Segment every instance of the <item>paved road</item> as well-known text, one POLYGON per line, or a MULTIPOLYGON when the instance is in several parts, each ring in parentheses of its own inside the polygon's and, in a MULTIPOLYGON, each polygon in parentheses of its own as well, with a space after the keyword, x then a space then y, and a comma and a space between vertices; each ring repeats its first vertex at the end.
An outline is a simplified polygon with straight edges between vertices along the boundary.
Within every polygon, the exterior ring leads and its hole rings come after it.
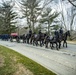
POLYGON ((26 44, 13 42, 12 43, 8 41, 9 42, 5 41, 1 41, 0 39, 0 44, 7 47, 12 49, 28 57, 42 65, 50 70, 54 72, 58 75, 76 75, 76 45, 68 44, 68 48, 63 48, 63 47, 58 51, 54 49, 55 50, 47 49, 44 47, 38 47, 26 44))

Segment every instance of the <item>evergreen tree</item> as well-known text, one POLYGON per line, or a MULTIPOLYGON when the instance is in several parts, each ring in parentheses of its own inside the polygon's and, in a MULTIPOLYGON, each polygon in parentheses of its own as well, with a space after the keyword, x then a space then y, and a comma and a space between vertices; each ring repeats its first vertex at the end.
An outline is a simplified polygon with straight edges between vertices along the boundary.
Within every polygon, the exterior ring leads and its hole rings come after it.
POLYGON ((1 6, 0 7, 0 11, 1 9, 0 14, 0 21, 1 25, 0 23, 1 30, 0 28, 1 33, 7 34, 11 34, 10 33, 15 31, 16 28, 15 23, 16 23, 15 19, 17 18, 17 14, 13 11, 13 6, 12 6, 10 1, 6 1, 8 2, 3 2, 1 6))
POLYGON ((37 23, 37 19, 40 13, 39 10, 40 12, 41 8, 39 8, 39 3, 40 5, 41 0, 22 0, 22 2, 21 3, 24 8, 22 9, 23 11, 24 17, 26 17, 28 26, 30 30, 31 29, 31 27, 34 32, 34 28, 36 21, 37 23))
POLYGON ((54 21, 55 18, 58 17, 59 13, 55 12, 54 11, 51 15, 52 9, 51 8, 46 8, 46 10, 44 12, 43 10, 42 17, 40 20, 40 23, 45 23, 46 22, 48 24, 47 28, 49 35, 50 33, 50 29, 51 25, 54 21))
POLYGON ((43 8, 44 10, 46 6, 51 2, 53 1, 51 0, 47 0, 49 1, 45 0, 41 1, 43 0, 22 0, 21 3, 22 6, 24 6, 20 9, 22 9, 24 14, 24 19, 26 16, 28 26, 30 30, 32 27, 33 32, 35 28, 35 23, 38 22, 38 18, 41 14, 43 10, 43 8), (43 7, 40 7, 41 6, 43 7))

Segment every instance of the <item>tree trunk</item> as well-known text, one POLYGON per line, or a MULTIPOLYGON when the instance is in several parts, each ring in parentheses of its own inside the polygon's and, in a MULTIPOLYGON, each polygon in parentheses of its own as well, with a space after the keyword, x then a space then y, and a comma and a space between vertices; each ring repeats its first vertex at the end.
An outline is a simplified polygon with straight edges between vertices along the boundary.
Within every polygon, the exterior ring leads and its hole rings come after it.
POLYGON ((50 29, 49 31, 50 28, 50 24, 48 20, 48 35, 50 35, 50 29))

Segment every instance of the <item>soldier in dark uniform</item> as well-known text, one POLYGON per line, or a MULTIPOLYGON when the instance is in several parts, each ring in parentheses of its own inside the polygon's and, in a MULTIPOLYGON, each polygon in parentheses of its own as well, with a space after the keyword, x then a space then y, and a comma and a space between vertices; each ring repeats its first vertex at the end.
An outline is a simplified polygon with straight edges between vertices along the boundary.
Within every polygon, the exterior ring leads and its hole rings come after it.
POLYGON ((32 34, 32 30, 30 28, 29 32, 29 36, 30 38, 32 34))
POLYGON ((38 34, 41 34, 41 30, 39 30, 38 34))
POLYGON ((63 30, 64 29, 60 28, 59 33, 59 34, 62 39, 63 34, 63 30))
POLYGON ((30 34, 32 34, 32 30, 30 28, 29 33, 30 34))
POLYGON ((42 34, 41 30, 39 30, 38 35, 39 39, 41 39, 41 34, 42 34))
POLYGON ((59 32, 58 34, 57 28, 54 33, 54 34, 58 36, 59 32))
POLYGON ((62 34, 63 34, 63 30, 64 29, 60 28, 59 33, 62 34))
POLYGON ((59 31, 58 33, 57 28, 54 33, 55 37, 54 37, 57 41, 59 37, 59 31))

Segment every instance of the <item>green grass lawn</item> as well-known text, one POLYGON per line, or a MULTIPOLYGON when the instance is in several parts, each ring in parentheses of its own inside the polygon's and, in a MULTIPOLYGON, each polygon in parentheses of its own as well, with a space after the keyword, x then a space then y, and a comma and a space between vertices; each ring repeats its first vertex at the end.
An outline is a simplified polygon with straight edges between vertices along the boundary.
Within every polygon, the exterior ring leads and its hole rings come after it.
POLYGON ((2 46, 0 44, 0 75, 56 75, 56 74, 45 68, 39 64, 28 58, 10 49, 2 46))

